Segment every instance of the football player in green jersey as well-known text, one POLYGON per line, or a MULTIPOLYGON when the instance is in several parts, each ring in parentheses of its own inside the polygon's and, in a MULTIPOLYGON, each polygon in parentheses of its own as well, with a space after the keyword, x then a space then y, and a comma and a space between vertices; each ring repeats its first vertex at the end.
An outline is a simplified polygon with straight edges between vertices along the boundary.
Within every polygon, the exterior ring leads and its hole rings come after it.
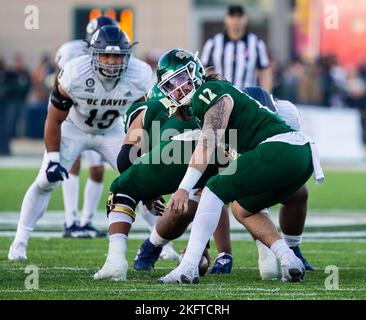
POLYGON ((223 172, 209 179, 202 193, 201 199, 194 219, 187 250, 180 265, 160 281, 166 283, 198 283, 198 267, 205 245, 217 226, 222 208, 225 203, 233 202, 233 214, 257 238, 273 250, 280 262, 283 281, 301 281, 304 276, 304 265, 280 236, 272 222, 261 210, 286 200, 292 194, 302 187, 315 170, 315 176, 320 182, 323 178, 321 168, 310 139, 303 133, 292 129, 277 116, 235 87, 227 82, 218 80, 207 81, 204 77, 203 67, 197 57, 188 51, 175 48, 162 56, 157 70, 160 89, 177 108, 190 106, 193 113, 202 123, 202 131, 195 150, 190 161, 188 169, 177 190, 172 197, 168 205, 168 210, 182 214, 188 211, 189 193, 205 172, 212 155, 217 145, 223 142, 236 149, 238 156, 223 172))

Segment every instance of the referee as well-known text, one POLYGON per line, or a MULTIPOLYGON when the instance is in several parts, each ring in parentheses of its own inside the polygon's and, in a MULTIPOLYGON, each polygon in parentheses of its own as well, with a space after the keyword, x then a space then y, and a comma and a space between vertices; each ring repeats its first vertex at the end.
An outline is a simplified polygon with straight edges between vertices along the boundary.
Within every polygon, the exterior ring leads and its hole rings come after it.
POLYGON ((264 89, 270 92, 272 91, 272 72, 269 65, 269 60, 265 43, 256 35, 247 31, 248 18, 244 8, 239 5, 230 5, 228 9, 227 15, 225 19, 225 31, 217 34, 212 38, 208 39, 204 46, 201 57, 201 61, 205 67, 213 67, 216 73, 220 75, 240 89, 250 86, 260 85, 264 89))

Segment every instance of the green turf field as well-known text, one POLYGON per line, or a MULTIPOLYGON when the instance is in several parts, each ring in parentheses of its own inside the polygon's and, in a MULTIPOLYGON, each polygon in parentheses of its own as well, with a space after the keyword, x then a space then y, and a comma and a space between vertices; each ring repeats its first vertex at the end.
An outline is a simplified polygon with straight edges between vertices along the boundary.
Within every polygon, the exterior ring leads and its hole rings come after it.
MULTIPOLYGON (((267 282, 260 280, 257 264, 257 249, 253 241, 233 241, 234 266, 232 274, 227 276, 205 276, 197 286, 179 285, 162 285, 157 283, 158 277, 166 274, 175 266, 175 262, 158 261, 156 271, 139 273, 131 268, 133 259, 141 240, 129 240, 128 257, 130 268, 127 282, 95 281, 91 277, 104 262, 108 244, 106 239, 90 239, 78 240, 54 238, 50 239, 31 238, 28 253, 29 261, 24 263, 12 263, 7 261, 7 252, 12 239, 8 237, 0 236, 0 299, 155 299, 366 299, 366 239, 310 242, 305 242, 302 247, 304 254, 316 268, 315 272, 307 274, 304 282, 292 284, 279 281, 267 282), (25 267, 30 264, 39 267, 39 290, 29 290, 25 288, 24 281, 29 274, 25 274, 25 267), (336 265, 339 269, 339 290, 326 290, 324 283, 327 276, 324 269, 329 265, 336 265)), ((326 183, 318 186, 309 180, 308 186, 310 191, 309 210, 366 211, 366 172, 326 172, 326 183)), ((0 169, 0 211, 19 211, 22 199, 27 188, 37 174, 37 169, 0 169)), ((307 228, 305 232, 320 231, 366 231, 366 225, 361 225, 307 228)), ((63 206, 60 187, 53 194, 48 210, 62 210, 63 206)), ((105 196, 115 173, 111 171, 106 171, 105 196)), ((186 241, 175 241, 175 248, 180 249, 186 245, 186 241)), ((81 175, 82 189, 88 174, 84 170, 81 175)), ((211 255, 215 257, 215 249, 212 244, 211 255)), ((99 208, 103 211, 103 200, 99 208)), ((80 202, 82 204, 82 191, 80 202)))
MULTIPOLYGON (((6 261, 6 250, 0 250, 0 299, 151 299, 157 300, 164 299, 322 299, 366 299, 366 279, 365 275, 366 267, 365 259, 366 253, 365 243, 308 243, 303 245, 303 251, 316 268, 315 272, 307 273, 303 283, 284 283, 280 281, 261 281, 257 269, 257 252, 255 244, 251 241, 233 242, 234 267, 231 275, 219 276, 210 275, 203 277, 198 285, 165 285, 157 283, 158 277, 166 274, 175 266, 175 262, 158 261, 156 265, 157 269, 152 272, 136 272, 131 267, 136 250, 141 242, 137 240, 130 240, 128 248, 128 259, 130 267, 127 282, 101 281, 92 280, 92 275, 104 262, 107 245, 107 240, 89 240, 53 239, 47 240, 31 239, 28 253, 29 263, 13 263, 6 261), (39 289, 30 291, 25 288, 24 282, 27 276, 24 268, 29 264, 39 267, 39 289), (326 290, 324 283, 328 275, 324 271, 325 267, 334 264, 339 268, 339 290, 326 290)), ((1 245, 7 248, 10 243, 10 238, 0 238, 1 245)), ((179 241, 174 244, 177 249, 183 246, 184 242, 179 241)), ((216 252, 212 246, 211 255, 216 252)))
MULTIPOLYGON (((366 172, 342 172, 328 171, 326 174, 326 182, 321 185, 315 185, 312 180, 309 180, 308 185, 310 195, 309 202, 309 209, 325 209, 366 210, 366 199, 365 195, 366 185, 366 172)), ((24 194, 29 186, 33 181, 37 173, 37 169, 2 169, 0 171, 0 211, 19 211, 24 194)), ((50 205, 48 210, 62 210, 63 208, 61 188, 59 188, 53 193, 50 205)), ((115 172, 107 169, 105 179, 105 200, 107 197, 108 189, 111 182, 115 176, 115 172)), ((82 190, 88 173, 83 169, 81 176, 82 184, 80 190, 82 190)), ((104 209, 104 200, 100 204, 100 209, 104 209)), ((82 202, 82 191, 80 194, 80 206, 82 202)))

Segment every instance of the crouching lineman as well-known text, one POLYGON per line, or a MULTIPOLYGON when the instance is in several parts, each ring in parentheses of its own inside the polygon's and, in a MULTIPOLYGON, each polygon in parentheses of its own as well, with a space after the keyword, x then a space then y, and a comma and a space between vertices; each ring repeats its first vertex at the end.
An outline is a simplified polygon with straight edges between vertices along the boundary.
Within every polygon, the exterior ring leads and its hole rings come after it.
MULTIPOLYGON (((135 104, 127 111, 125 128, 128 129, 125 141, 118 158, 118 167, 121 175, 114 180, 110 188, 110 194, 108 203, 109 243, 108 256, 104 265, 94 276, 95 280, 103 279, 126 280, 128 265, 125 254, 128 234, 135 217, 135 205, 140 201, 146 202, 159 196, 172 193, 177 187, 187 168, 188 161, 194 148, 196 141, 195 137, 199 131, 199 127, 193 115, 181 108, 175 113, 169 116, 170 100, 157 97, 142 103, 135 104), (137 161, 136 158, 140 153, 144 154, 137 161), (183 135, 184 139, 177 139, 183 135)), ((147 239, 139 251, 133 265, 136 270, 153 270, 153 265, 159 257, 162 248, 169 240, 164 242, 161 246, 157 247, 147 239)), ((209 178, 217 173, 218 166, 213 164, 197 184, 197 188, 203 187, 209 178)), ((190 196, 190 214, 194 215, 199 197, 193 191, 190 196)), ((187 226, 193 218, 186 216, 178 228, 184 232, 187 226)), ((228 164, 223 151, 222 151, 222 165, 228 164)), ((180 232, 174 228, 173 232, 180 232)), ((152 232, 156 234, 155 227, 152 232)))
POLYGON ((202 193, 196 214, 194 218, 187 250, 180 265, 159 281, 166 283, 198 283, 198 266, 207 242, 217 227, 223 206, 227 203, 233 202, 233 214, 258 239, 271 248, 281 263, 283 281, 302 281, 305 273, 304 265, 280 236, 272 222, 261 213, 263 209, 282 202, 304 185, 315 170, 315 178, 320 182, 324 178, 314 149, 310 139, 300 131, 295 131, 277 116, 228 82, 217 80, 205 81, 203 74, 198 75, 193 71, 201 68, 201 62, 189 52, 175 49, 162 56, 158 66, 158 75, 159 87, 175 106, 180 107, 189 105, 193 113, 202 123, 202 132, 189 164, 188 169, 177 190, 173 195, 168 205, 168 209, 181 214, 187 212, 189 194, 206 170, 208 162, 216 147, 223 140, 230 145, 237 148, 238 156, 223 172, 209 179, 202 193), (230 137, 230 133, 236 134, 234 145, 230 137))
POLYGON ((117 27, 110 26, 104 26, 94 33, 90 43, 90 54, 79 57, 68 62, 58 76, 58 84, 51 93, 50 104, 45 126, 45 141, 46 149, 41 168, 37 177, 27 191, 23 200, 15 238, 9 250, 8 258, 15 261, 27 259, 26 251, 29 238, 37 222, 41 217, 46 209, 52 192, 68 175, 68 170, 84 150, 95 150, 117 171, 117 156, 122 144, 124 134, 122 116, 133 102, 144 99, 150 88, 154 85, 152 70, 147 64, 132 56, 132 46, 126 34, 117 27))

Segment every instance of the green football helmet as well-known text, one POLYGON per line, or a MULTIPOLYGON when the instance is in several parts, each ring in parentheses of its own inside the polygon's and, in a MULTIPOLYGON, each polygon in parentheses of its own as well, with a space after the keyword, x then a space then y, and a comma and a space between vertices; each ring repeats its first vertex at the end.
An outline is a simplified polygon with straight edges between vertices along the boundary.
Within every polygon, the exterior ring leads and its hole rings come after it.
POLYGON ((149 99, 158 98, 164 98, 165 96, 160 89, 159 89, 157 84, 156 84, 149 90, 147 98, 149 99))
POLYGON ((181 49, 173 49, 164 54, 159 60, 157 70, 158 87, 165 96, 170 99, 174 107, 189 106, 195 92, 204 82, 205 73, 204 68, 198 57, 189 51, 181 49))

